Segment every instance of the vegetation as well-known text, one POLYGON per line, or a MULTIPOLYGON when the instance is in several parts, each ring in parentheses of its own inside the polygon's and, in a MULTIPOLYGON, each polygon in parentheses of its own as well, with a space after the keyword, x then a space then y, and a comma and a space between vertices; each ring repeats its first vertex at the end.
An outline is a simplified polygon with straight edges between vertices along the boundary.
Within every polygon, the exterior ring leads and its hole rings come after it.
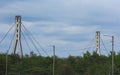
MULTIPOLYGON (((106 56, 104 55, 99 56, 99 55, 94 52, 92 54, 88 52, 87 52, 82 56, 70 56, 67 58, 60 58, 56 56, 55 73, 55 75, 111 75, 111 55, 106 56)), ((49 57, 37 56, 35 53, 31 52, 30 55, 26 55, 22 58, 24 59, 20 59, 18 55, 8 55, 8 75, 20 75, 18 74, 23 75, 52 75, 52 69, 53 65, 52 64, 53 62, 52 57, 49 57)), ((5 71, 6 67, 5 65, 6 63, 6 54, 0 54, 0 75, 5 75, 5 71)), ((115 67, 114 71, 115 69, 114 75, 120 75, 120 53, 116 54, 115 55, 115 67)))

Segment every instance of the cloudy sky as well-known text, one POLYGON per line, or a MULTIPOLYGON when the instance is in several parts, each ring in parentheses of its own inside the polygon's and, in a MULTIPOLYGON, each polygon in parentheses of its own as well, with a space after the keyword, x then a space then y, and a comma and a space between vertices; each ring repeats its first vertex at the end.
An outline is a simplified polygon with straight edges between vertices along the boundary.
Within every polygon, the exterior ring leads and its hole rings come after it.
MULTIPOLYGON (((120 34, 119 36, 120 28, 120 7, 120 1, 118 0, 0 0, 0 39, 2 39, 2 38, 12 25, 14 25, 16 15, 21 15, 22 19, 22 23, 32 34, 37 40, 40 44, 47 52, 50 56, 52 53, 52 45, 56 45, 56 53, 57 55, 62 57, 70 55, 83 55, 81 54, 88 50, 92 52, 95 48, 95 32, 97 31, 101 31, 101 37, 108 51, 110 51, 111 47, 111 37, 107 37, 103 36, 105 34, 110 35, 114 35, 115 37, 115 48, 116 52, 119 52, 120 40, 120 34)), ((101 42, 101 53, 105 55, 106 52, 101 42)), ((25 48, 25 53, 27 49, 27 46, 23 45, 23 48, 25 48)), ((7 42, 7 40, 9 45, 9 38, 8 38, 4 41, 7 42)), ((46 55, 41 51, 40 49, 41 55, 46 55)), ((12 34, 14 30, 14 29, 9 33, 12 34)), ((5 45, 1 45, 2 49, 5 45)), ((25 44, 25 43, 24 39, 22 43, 23 43, 25 44)), ((26 35, 27 37, 30 35, 26 35)))

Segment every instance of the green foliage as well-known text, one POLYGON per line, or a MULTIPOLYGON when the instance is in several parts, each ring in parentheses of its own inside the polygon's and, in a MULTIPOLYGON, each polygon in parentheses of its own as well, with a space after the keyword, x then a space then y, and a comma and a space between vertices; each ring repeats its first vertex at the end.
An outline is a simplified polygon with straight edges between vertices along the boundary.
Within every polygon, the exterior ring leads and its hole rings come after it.
MULTIPOLYGON (((107 75, 111 74, 111 55, 107 56, 102 55, 100 56, 95 52, 91 53, 87 52, 82 56, 70 56, 67 58, 58 58, 56 55, 55 66, 55 75, 107 75)), ((53 57, 48 57, 38 56, 33 52, 31 52, 30 55, 25 55, 22 60, 21 58, 20 60, 19 55, 8 55, 8 75, 52 75, 53 63, 53 57)), ((0 54, 0 75, 5 75, 6 65, 5 66, 6 62, 6 54, 0 54)), ((114 68, 115 72, 115 75, 120 75, 120 53, 116 54, 115 55, 115 70, 114 68)))

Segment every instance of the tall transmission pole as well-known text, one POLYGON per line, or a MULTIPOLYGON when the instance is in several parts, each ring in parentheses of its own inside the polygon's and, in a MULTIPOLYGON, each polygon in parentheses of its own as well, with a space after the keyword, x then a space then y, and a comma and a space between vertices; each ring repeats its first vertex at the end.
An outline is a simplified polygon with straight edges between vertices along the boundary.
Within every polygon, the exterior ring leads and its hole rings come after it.
POLYGON ((15 21, 16 27, 15 34, 14 43, 13 47, 14 45, 13 50, 13 54, 15 54, 17 46, 17 44, 20 51, 20 58, 24 57, 23 56, 22 48, 21 41, 21 16, 15 16, 15 21))
POLYGON ((100 31, 96 31, 96 53, 100 54, 98 55, 100 56, 101 55, 100 50, 100 31))

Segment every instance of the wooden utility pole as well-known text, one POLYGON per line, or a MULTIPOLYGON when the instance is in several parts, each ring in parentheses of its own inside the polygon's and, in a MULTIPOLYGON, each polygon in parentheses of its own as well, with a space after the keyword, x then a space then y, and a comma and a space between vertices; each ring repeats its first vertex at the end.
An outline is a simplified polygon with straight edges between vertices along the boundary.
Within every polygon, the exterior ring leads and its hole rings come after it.
POLYGON ((112 54, 111 52, 112 62, 111 60, 112 64, 111 68, 112 74, 113 75, 114 75, 114 36, 106 35, 103 36, 107 36, 112 37, 112 54))
POLYGON ((7 49, 6 56, 6 70, 5 75, 8 75, 8 51, 7 49))
POLYGON ((114 75, 114 36, 112 36, 112 75, 114 75))
POLYGON ((55 45, 53 45, 53 75, 55 75, 55 45))

